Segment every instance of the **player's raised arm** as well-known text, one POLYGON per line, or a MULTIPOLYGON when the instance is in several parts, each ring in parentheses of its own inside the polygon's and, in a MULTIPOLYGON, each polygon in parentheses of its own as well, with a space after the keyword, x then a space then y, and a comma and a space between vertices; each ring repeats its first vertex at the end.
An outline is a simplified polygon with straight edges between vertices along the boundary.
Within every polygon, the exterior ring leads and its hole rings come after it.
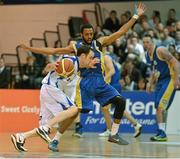
POLYGON ((119 38, 127 32, 134 24, 141 15, 143 15, 146 9, 146 7, 143 3, 139 3, 136 7, 135 10, 136 12, 130 20, 125 24, 116 32, 112 34, 109 36, 103 37, 99 39, 99 40, 103 46, 106 46, 112 44, 114 41, 115 43, 115 40, 119 38))
POLYGON ((62 48, 39 48, 26 46, 25 44, 21 44, 20 47, 24 49, 26 51, 30 51, 34 53, 41 54, 51 55, 56 54, 69 54, 74 53, 74 49, 73 45, 70 45, 66 47, 62 48))

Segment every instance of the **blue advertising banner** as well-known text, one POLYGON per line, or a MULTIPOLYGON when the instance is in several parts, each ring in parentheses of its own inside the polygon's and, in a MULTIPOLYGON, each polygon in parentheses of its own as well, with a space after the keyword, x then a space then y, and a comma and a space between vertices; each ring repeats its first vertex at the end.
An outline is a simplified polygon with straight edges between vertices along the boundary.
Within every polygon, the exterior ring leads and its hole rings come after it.
MULTIPOLYGON (((123 95, 126 99, 126 111, 128 111, 139 123, 143 125, 142 133, 155 133, 157 127, 156 123, 156 119, 155 117, 156 111, 154 107, 154 101, 153 103, 154 93, 150 94, 145 92, 135 91, 137 92, 122 92, 122 97, 123 95)), ((96 102, 94 102, 93 111, 92 111, 88 114, 81 114, 81 122, 83 126, 83 131, 86 132, 103 132, 106 128, 106 126, 103 114, 102 114, 100 105, 96 102)), ((118 131, 122 132, 126 132, 129 133, 134 132, 134 130, 133 126, 128 119, 124 118, 121 121, 120 130, 118 131)), ((112 116, 114 111, 111 107, 110 113, 112 116)))

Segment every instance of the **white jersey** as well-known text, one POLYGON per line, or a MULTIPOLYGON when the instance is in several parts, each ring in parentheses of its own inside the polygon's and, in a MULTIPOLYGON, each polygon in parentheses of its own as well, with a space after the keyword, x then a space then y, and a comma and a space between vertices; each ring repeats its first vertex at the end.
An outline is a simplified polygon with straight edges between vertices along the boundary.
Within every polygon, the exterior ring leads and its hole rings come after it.
POLYGON ((62 78, 54 71, 50 71, 43 80, 40 94, 40 102, 41 106, 40 113, 40 125, 44 125, 48 123, 49 120, 53 118, 54 115, 55 117, 57 113, 67 109, 72 106, 75 106, 74 102, 76 94, 76 89, 77 81, 79 78, 79 76, 77 74, 79 70, 79 64, 78 57, 74 56, 64 55, 60 57, 60 59, 67 58, 73 61, 73 63, 75 68, 73 75, 67 78, 62 78))
POLYGON ((69 83, 72 81, 74 80, 72 79, 79 78, 76 76, 78 76, 77 74, 79 70, 79 64, 78 57, 75 56, 63 55, 61 56, 60 56, 59 60, 62 59, 66 58, 70 59, 73 63, 75 68, 74 67, 74 72, 71 76, 67 78, 63 78, 59 76, 56 72, 57 71, 50 71, 42 81, 42 84, 47 84, 57 88, 60 88, 61 90, 61 84, 62 86, 61 82, 68 84, 69 83))

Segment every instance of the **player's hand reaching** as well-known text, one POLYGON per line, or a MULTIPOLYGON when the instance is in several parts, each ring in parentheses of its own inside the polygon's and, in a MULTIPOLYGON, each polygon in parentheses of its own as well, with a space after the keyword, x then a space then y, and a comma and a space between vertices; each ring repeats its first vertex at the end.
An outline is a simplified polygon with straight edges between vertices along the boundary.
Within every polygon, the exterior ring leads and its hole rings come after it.
POLYGON ((139 16, 143 15, 146 10, 146 5, 140 2, 140 4, 139 2, 136 6, 135 4, 135 14, 139 16))
POLYGON ((93 58, 90 62, 89 64, 89 68, 96 68, 96 66, 95 65, 101 61, 97 58, 93 58))
POLYGON ((24 48, 24 51, 28 52, 29 51, 29 47, 24 44, 20 44, 20 46, 23 50, 24 48))

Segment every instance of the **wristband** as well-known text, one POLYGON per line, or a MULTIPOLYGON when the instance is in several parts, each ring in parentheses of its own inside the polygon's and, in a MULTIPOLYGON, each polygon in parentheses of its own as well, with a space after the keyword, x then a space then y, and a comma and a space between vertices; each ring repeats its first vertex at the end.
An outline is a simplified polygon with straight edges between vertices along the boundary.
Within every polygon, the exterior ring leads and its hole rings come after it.
POLYGON ((134 13, 133 18, 137 20, 139 17, 136 13, 135 15, 134 13))

